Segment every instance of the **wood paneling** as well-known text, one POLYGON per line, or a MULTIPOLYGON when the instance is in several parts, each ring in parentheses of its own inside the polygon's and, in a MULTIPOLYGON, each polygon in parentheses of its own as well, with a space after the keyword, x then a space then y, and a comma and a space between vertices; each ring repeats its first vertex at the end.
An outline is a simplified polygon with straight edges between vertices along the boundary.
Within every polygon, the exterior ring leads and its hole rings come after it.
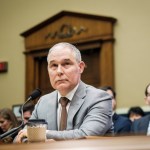
POLYGON ((82 76, 83 81, 96 87, 99 87, 103 85, 109 85, 114 87, 114 69, 113 50, 114 38, 113 36, 114 24, 116 21, 116 19, 111 17, 101 16, 71 12, 66 11, 62 11, 47 20, 28 30, 20 34, 25 38, 25 45, 26 51, 25 49, 26 63, 26 97, 34 89, 38 87, 43 91, 43 95, 44 94, 54 90, 53 89, 50 84, 47 71, 47 62, 46 57, 49 49, 53 44, 64 41, 69 42, 75 45, 81 51, 83 59, 87 66, 82 76))

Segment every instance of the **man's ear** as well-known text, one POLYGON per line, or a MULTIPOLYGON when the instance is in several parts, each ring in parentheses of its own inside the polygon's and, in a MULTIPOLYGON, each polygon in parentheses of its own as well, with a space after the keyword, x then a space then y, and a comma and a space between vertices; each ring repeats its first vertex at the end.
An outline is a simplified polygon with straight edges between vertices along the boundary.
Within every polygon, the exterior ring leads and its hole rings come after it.
POLYGON ((79 64, 80 72, 81 74, 83 72, 85 67, 85 64, 82 60, 79 64))

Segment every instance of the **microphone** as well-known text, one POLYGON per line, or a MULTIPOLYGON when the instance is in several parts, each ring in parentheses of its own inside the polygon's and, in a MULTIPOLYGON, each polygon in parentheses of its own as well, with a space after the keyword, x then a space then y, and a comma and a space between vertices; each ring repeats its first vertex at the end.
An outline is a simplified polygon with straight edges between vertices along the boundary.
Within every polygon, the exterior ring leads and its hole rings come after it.
POLYGON ((39 89, 35 89, 29 96, 26 102, 22 105, 21 109, 21 113, 22 121, 21 125, 19 125, 19 126, 8 131, 3 134, 0 135, 0 140, 3 139, 8 136, 12 135, 17 134, 20 129, 23 128, 24 124, 25 126, 24 122, 23 109, 25 104, 29 102, 30 100, 34 100, 35 99, 41 95, 41 90, 39 89))
POLYGON ((35 89, 30 95, 27 100, 27 101, 36 99, 38 97, 41 95, 41 90, 39 89, 35 89))

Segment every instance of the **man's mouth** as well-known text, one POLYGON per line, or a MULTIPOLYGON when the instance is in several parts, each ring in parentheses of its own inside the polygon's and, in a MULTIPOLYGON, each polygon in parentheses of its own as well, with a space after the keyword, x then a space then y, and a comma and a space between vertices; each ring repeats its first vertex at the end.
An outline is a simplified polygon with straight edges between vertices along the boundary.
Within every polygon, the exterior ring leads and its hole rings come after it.
POLYGON ((57 83, 61 82, 59 83, 64 82, 67 80, 64 79, 60 79, 62 80, 57 80, 56 83, 57 83))

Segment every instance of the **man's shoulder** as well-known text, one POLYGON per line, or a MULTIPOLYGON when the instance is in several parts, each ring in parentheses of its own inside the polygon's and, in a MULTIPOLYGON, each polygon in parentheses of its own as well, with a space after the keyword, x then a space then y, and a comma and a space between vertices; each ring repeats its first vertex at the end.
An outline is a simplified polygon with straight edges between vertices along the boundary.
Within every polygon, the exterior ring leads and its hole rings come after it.
POLYGON ((101 89, 88 84, 85 84, 86 90, 89 92, 94 92, 100 94, 109 95, 106 91, 102 90, 101 89))
POLYGON ((130 119, 126 117, 116 113, 114 114, 117 121, 124 124, 125 123, 131 124, 131 123, 130 119))
POLYGON ((39 98, 42 100, 47 100, 51 98, 53 98, 57 96, 57 91, 56 90, 52 92, 44 95, 39 98))
POLYGON ((142 117, 141 118, 134 121, 133 124, 143 123, 148 120, 149 122, 150 120, 150 114, 149 114, 147 115, 146 115, 142 117))
POLYGON ((147 129, 149 124, 150 119, 150 115, 147 115, 143 117, 134 121, 132 124, 132 126, 131 131, 136 134, 146 134, 147 133, 147 129))
POLYGON ((111 97, 107 92, 95 87, 90 85, 86 85, 86 97, 88 100, 89 98, 91 102, 92 99, 94 103, 95 102, 110 101, 111 99, 111 97))

